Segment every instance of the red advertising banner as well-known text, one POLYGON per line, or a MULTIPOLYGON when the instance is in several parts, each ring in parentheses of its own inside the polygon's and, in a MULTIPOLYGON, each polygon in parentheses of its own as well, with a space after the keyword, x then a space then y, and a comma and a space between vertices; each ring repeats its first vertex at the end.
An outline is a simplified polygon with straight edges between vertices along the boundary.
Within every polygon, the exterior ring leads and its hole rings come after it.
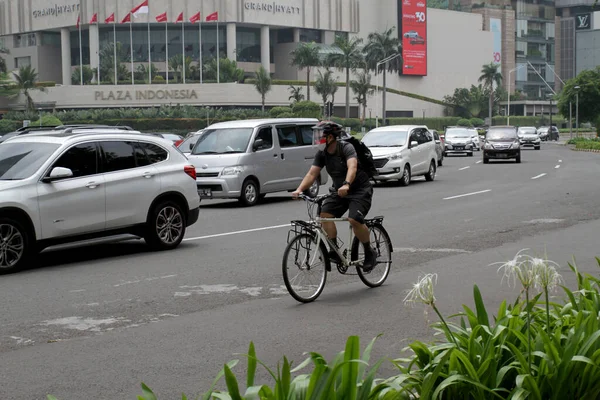
POLYGON ((401 0, 402 8, 402 25, 403 65, 403 74, 408 75, 427 76, 427 4, 426 0, 401 0))

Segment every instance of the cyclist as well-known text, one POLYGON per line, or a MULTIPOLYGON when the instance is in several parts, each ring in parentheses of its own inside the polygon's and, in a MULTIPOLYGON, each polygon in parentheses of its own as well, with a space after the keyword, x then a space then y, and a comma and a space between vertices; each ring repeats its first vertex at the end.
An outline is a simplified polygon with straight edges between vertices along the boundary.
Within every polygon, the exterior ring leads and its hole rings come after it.
MULTIPOLYGON (((322 204, 320 218, 341 218, 345 212, 349 211, 348 218, 355 235, 363 245, 365 250, 365 258, 362 269, 366 272, 371 271, 376 264, 376 255, 371 246, 369 229, 364 223, 365 218, 371 207, 373 188, 367 173, 358 168, 358 160, 356 151, 353 145, 339 140, 342 132, 342 127, 338 124, 331 122, 321 122, 313 128, 315 139, 319 146, 319 150, 316 154, 313 164, 296 191, 291 194, 295 198, 309 188, 319 176, 321 169, 325 167, 333 181, 333 185, 338 195, 327 199, 322 204)), ((326 221, 322 223, 323 228, 333 243, 339 248, 336 225, 333 221, 326 221)), ((340 264, 341 260, 332 248, 329 252, 329 258, 340 264)))

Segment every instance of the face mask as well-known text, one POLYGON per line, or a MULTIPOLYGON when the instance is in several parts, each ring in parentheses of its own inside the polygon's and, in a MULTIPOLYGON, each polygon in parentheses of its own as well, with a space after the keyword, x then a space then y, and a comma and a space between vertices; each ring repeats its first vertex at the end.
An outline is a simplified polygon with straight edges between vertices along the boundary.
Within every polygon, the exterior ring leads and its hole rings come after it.
POLYGON ((317 144, 317 149, 320 151, 324 151, 326 148, 328 144, 327 141, 327 137, 322 137, 317 144))

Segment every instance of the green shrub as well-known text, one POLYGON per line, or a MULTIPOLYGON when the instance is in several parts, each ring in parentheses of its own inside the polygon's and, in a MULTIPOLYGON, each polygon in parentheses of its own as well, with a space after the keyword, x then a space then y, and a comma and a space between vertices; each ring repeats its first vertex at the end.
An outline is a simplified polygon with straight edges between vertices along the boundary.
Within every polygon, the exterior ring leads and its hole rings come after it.
POLYGON ((468 127, 472 127, 472 124, 470 120, 468 119, 463 119, 465 118, 461 119, 457 122, 458 127, 459 126, 468 127))
POLYGON ((0 119, 0 134, 4 134, 7 133, 12 132, 21 127, 23 125, 20 122, 6 119, 0 119))
POLYGON ((282 113, 278 115, 275 117, 273 118, 296 118, 296 115, 291 112, 285 112, 287 113, 282 113))
POLYGON ((320 118, 321 114, 321 109, 320 105, 314 102, 310 101, 300 101, 293 104, 292 108, 292 112, 299 118, 320 118))
POLYGON ((587 140, 583 141, 577 141, 575 144, 576 149, 585 149, 600 150, 600 141, 592 140, 587 140))
MULTIPOLYGON (((41 118, 41 126, 56 126, 63 125, 63 124, 59 118, 58 118, 53 114, 43 114, 41 118)), ((33 126, 40 126, 40 121, 39 119, 35 121, 32 121, 30 125, 33 126)))
POLYGON ((470 120, 471 126, 480 127, 478 126, 482 126, 486 123, 485 122, 483 119, 477 118, 471 118, 470 120))
POLYGON ((289 114, 292 113, 292 109, 289 107, 274 107, 270 110, 269 111, 269 115, 274 118, 276 118, 281 114, 285 113, 289 114))
POLYGON ((56 82, 52 81, 39 81, 35 83, 36 88, 37 87, 54 87, 56 86, 56 82))

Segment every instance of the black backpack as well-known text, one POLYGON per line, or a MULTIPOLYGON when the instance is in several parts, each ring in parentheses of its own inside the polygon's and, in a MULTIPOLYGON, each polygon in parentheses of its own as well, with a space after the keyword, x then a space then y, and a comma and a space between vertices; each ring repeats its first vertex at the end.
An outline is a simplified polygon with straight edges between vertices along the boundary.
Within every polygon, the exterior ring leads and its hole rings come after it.
POLYGON ((364 171, 371 178, 378 174, 378 172, 374 164, 372 153, 364 143, 356 138, 352 136, 344 139, 342 141, 352 144, 357 154, 358 162, 358 168, 364 171))

